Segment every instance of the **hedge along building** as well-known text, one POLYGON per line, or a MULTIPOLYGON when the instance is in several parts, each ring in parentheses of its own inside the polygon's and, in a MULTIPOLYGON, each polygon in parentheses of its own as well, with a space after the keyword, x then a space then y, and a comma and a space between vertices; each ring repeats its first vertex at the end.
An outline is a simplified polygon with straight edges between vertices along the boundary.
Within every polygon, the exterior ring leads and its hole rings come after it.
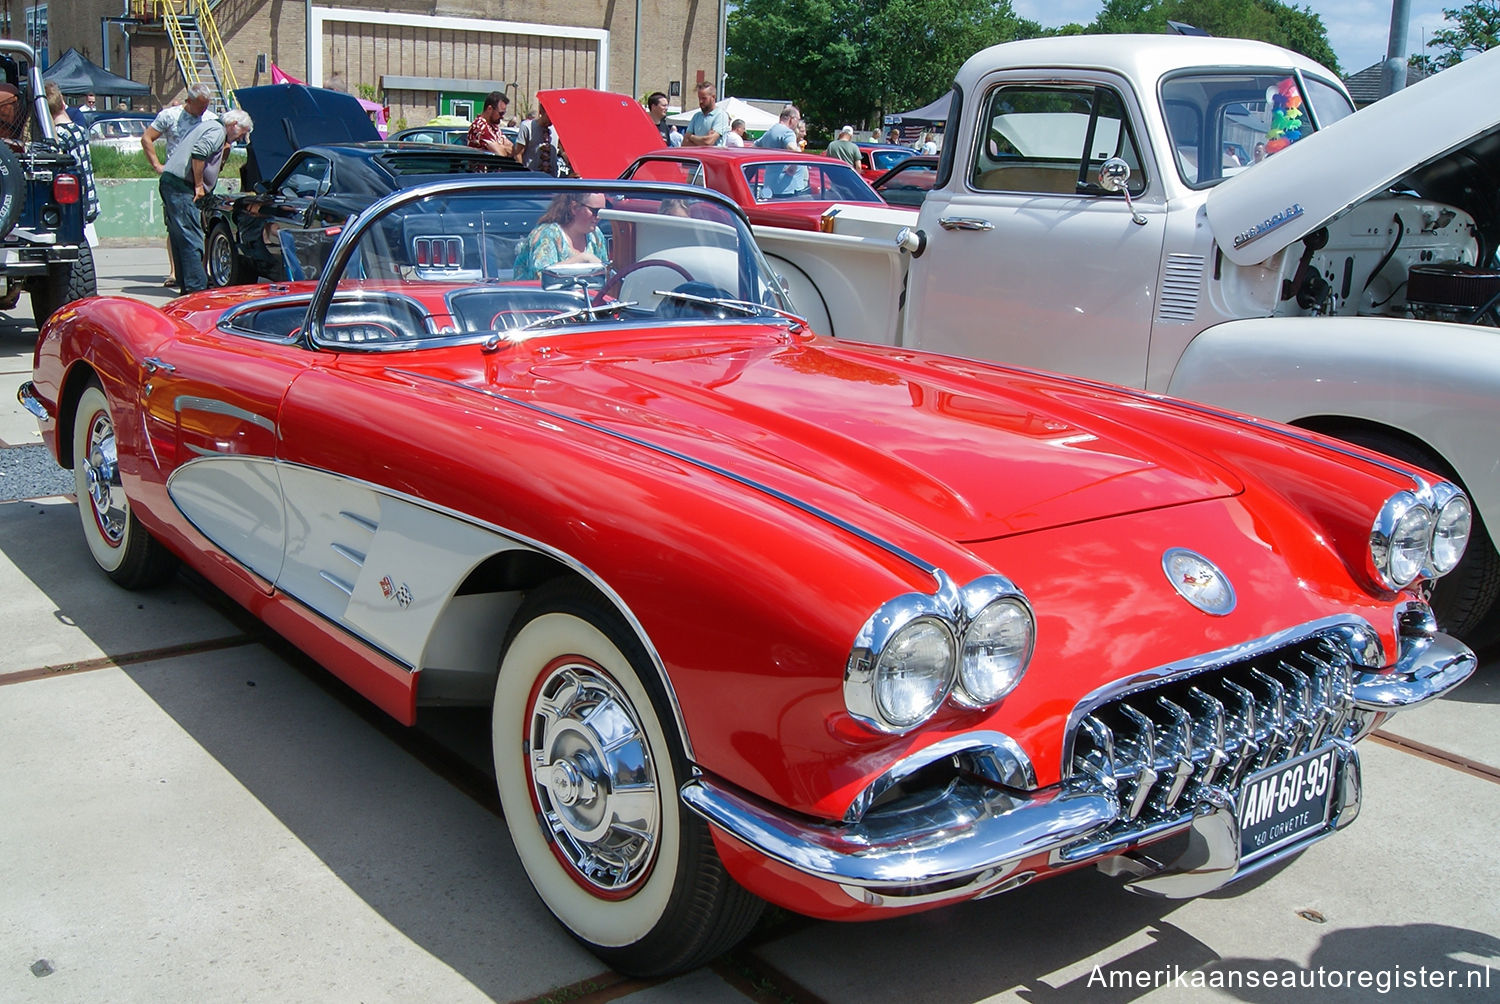
POLYGON ((655 89, 673 93, 671 104, 692 106, 698 80, 721 80, 725 0, 705 4, 687 0, 392 0, 380 5, 334 0, 315 4, 307 0, 53 0, 26 6, 43 10, 51 53, 74 47, 107 68, 150 86, 159 104, 181 96, 190 81, 202 80, 226 93, 234 88, 270 83, 271 64, 307 82, 326 83, 336 78, 354 94, 367 87, 390 108, 391 120, 419 124, 438 114, 478 113, 484 93, 503 88, 512 100, 511 114, 525 114, 537 90, 561 87, 594 87, 643 95, 655 89))

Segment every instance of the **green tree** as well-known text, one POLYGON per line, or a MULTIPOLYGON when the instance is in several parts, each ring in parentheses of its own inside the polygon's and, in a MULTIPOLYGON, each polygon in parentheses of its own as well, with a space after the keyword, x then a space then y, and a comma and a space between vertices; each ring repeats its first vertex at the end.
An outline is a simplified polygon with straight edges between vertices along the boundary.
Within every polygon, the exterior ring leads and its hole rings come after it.
POLYGON ((1439 50, 1436 55, 1413 56, 1408 65, 1434 72, 1457 64, 1469 55, 1486 51, 1500 44, 1500 2, 1477 0, 1457 9, 1443 9, 1445 22, 1455 22, 1455 26, 1438 29, 1427 43, 1427 47, 1439 50))
POLYGON ((738 95, 785 98, 798 104, 815 129, 831 130, 844 122, 870 122, 880 111, 894 111, 930 101, 946 90, 962 60, 990 44, 1041 33, 1036 23, 1016 18, 1008 0, 743 0, 728 15, 727 89, 738 95))
MULTIPOLYGON (((1273 43, 1301 53, 1339 72, 1339 66, 1320 17, 1305 7, 1296 7, 1273 0, 1106 0, 1098 16, 1084 30, 1091 33, 1134 33, 1157 34, 1166 31, 1168 21, 1190 24, 1216 36, 1256 39, 1273 43)), ((1068 34, 1073 25, 1048 34, 1068 34)))

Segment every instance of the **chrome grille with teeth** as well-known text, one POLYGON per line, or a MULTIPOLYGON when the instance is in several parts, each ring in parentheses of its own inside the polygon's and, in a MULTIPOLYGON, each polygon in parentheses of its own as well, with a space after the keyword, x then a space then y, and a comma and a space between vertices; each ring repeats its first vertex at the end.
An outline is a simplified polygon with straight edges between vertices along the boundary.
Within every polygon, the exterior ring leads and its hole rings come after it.
POLYGON ((1100 844, 1124 845, 1191 821, 1200 794, 1210 787, 1236 791, 1247 776, 1310 751, 1333 739, 1350 739, 1358 729, 1353 695, 1354 655, 1340 637, 1324 633, 1223 666, 1172 676, 1133 687, 1086 711, 1072 734, 1069 774, 1076 781, 1117 795, 1120 816, 1112 826, 1088 842, 1097 852, 1100 844))

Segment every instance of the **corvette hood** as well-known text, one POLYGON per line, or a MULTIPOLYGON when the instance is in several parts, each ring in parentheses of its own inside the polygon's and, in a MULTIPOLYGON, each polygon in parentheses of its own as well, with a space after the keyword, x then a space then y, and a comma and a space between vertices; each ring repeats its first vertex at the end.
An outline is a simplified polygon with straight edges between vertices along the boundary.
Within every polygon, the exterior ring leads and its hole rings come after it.
POLYGON ((1242 487, 1233 475, 1201 454, 1164 443, 1145 418, 1165 406, 1059 378, 1023 372, 1005 379, 979 364, 822 340, 788 344, 781 333, 758 343, 716 341, 690 347, 675 337, 660 353, 634 344, 627 353, 556 347, 527 361, 533 403, 718 467, 859 523, 871 505, 954 540, 976 541, 1235 494, 1242 487))
MULTIPOLYGON (((1500 90, 1500 50, 1491 50, 1391 95, 1335 123, 1213 188, 1206 200, 1207 219, 1217 242, 1231 261, 1241 265, 1262 262, 1356 204, 1397 184, 1419 188, 1425 179, 1441 183, 1456 171, 1478 185, 1494 183, 1493 137, 1500 131, 1500 107, 1483 98, 1500 90), (1472 156, 1452 156, 1478 146, 1491 155, 1487 169, 1472 156), (1454 162, 1445 169, 1433 169, 1447 158, 1454 162)), ((1424 196, 1441 197, 1437 192, 1423 191, 1424 196)))

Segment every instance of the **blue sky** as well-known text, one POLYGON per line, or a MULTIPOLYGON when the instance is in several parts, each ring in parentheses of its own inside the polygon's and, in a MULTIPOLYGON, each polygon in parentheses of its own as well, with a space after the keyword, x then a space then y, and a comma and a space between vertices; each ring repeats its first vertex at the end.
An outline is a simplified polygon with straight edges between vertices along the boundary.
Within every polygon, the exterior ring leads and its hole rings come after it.
MULTIPOLYGON (((1391 11, 1390 0, 1283 0, 1293 6, 1309 8, 1320 16, 1345 74, 1355 72, 1385 58, 1391 11)), ((1086 23, 1096 16, 1102 4, 1099 0, 1011 0, 1017 15, 1037 21, 1045 26, 1055 26, 1071 22, 1086 23)), ((1430 51, 1423 49, 1424 40, 1430 38, 1434 29, 1444 26, 1443 7, 1459 8, 1464 0, 1450 0, 1434 3, 1427 0, 1411 0, 1407 47, 1410 52, 1430 51)))

